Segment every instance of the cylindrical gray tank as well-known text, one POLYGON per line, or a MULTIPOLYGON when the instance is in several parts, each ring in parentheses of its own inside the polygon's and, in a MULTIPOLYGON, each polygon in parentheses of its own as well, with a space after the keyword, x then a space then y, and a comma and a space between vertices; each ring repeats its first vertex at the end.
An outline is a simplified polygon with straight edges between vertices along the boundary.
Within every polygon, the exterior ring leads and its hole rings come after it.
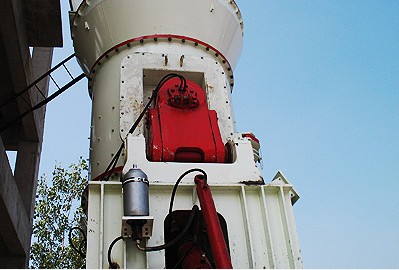
POLYGON ((134 166, 124 176, 122 185, 123 191, 124 216, 149 216, 149 183, 147 175, 140 169, 134 166))

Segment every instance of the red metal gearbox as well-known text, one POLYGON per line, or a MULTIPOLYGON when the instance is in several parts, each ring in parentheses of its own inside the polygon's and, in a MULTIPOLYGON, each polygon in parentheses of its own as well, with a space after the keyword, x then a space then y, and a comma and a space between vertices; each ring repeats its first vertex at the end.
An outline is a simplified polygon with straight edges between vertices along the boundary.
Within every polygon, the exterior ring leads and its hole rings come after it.
POLYGON ((150 161, 177 162, 212 163, 221 163, 225 162, 225 148, 221 137, 217 119, 216 111, 208 109, 206 95, 205 91, 197 84, 187 79, 186 89, 179 89, 180 85, 180 79, 176 78, 172 78, 164 84, 158 92, 158 96, 153 107, 149 110, 147 119, 148 129, 148 133, 147 156, 150 161))

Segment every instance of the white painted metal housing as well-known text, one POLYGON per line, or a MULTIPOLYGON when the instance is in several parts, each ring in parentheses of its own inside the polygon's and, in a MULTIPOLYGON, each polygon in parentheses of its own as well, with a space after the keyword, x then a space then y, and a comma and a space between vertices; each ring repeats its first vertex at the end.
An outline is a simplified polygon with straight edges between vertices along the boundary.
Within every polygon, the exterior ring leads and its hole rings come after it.
MULTIPOLYGON (((223 215, 227 223, 233 268, 302 268, 302 261, 300 253, 292 205, 299 197, 290 184, 279 171, 269 185, 251 186, 240 184, 212 184, 211 187, 217 210, 223 215)), ((121 183, 117 182, 96 182, 89 183, 90 204, 89 209, 88 239, 87 268, 109 268, 106 255, 110 243, 121 234, 123 208, 121 183)), ((132 240, 128 238, 117 243, 112 250, 112 258, 123 268, 138 268, 142 269, 151 268, 161 269, 165 267, 164 251, 145 253, 136 249, 132 240)), ((147 243, 151 246, 164 244, 163 229, 163 222, 169 206, 170 195, 173 185, 152 182, 150 186, 150 212, 154 217, 154 224, 153 235, 147 243)), ((192 205, 199 204, 192 178, 188 175, 184 182, 179 187, 174 209, 190 209, 192 205)))
POLYGON ((130 40, 135 41, 145 40, 149 36, 165 34, 183 36, 187 39, 195 39, 216 49, 235 67, 241 52, 243 28, 240 12, 234 1, 230 0, 162 0, 84 0, 80 6, 72 23, 72 35, 77 56, 85 72, 89 74, 94 64, 109 50, 130 40))
MULTIPOLYGON (((241 53, 243 29, 241 14, 235 2, 231 0, 145 0, 85 0, 80 5, 71 23, 72 34, 76 55, 81 66, 89 78, 89 91, 93 100, 90 155, 91 176, 93 180, 99 176, 106 168, 110 159, 119 147, 124 134, 118 134, 122 128, 118 122, 120 111, 132 109, 126 106, 122 109, 120 90, 124 82, 121 63, 130 55, 143 53, 162 54, 169 59, 157 64, 156 69, 186 72, 194 68, 193 72, 198 72, 199 68, 193 67, 193 61, 188 61, 187 57, 194 57, 201 58, 218 66, 220 75, 218 81, 223 84, 223 91, 231 91, 234 83, 233 70, 241 53), (183 55, 184 59, 184 65, 180 66, 180 59, 183 55)), ((143 95, 143 91, 134 97, 140 105, 136 107, 136 112, 140 109, 145 100, 139 100, 143 95)), ((229 119, 231 127, 234 121, 231 108, 229 108, 229 116, 219 119, 229 119)), ((142 80, 143 75, 136 72, 134 80, 142 80)), ((212 92, 218 86, 210 84, 207 91, 212 92)), ((143 57, 139 59, 150 63, 153 58, 143 57)), ((141 64, 142 69, 155 69, 152 64, 147 68, 141 64)), ((132 69, 125 72, 138 70, 132 64, 132 69)), ((230 92, 223 99, 230 99, 230 92)), ((119 161, 118 166, 123 165, 123 161, 119 161)), ((129 114, 129 118, 136 115, 129 114)))
MULTIPOLYGON (((218 212, 223 215, 227 222, 232 263, 235 268, 301 268, 302 264, 292 205, 299 198, 293 187, 279 172, 270 184, 264 184, 262 176, 254 159, 254 144, 236 130, 231 95, 234 82, 233 70, 241 53, 243 29, 241 14, 233 0, 85 0, 80 5, 71 23, 72 33, 77 57, 83 69, 89 78, 89 91, 93 101, 90 152, 90 178, 89 182, 87 268, 108 268, 107 251, 111 242, 121 234, 123 211, 122 189, 119 180, 120 174, 112 176, 109 182, 98 181, 116 152, 124 140, 126 146, 116 167, 124 173, 135 165, 147 174, 150 182, 150 215, 154 217, 153 235, 147 243, 151 246, 164 244, 163 223, 167 214, 171 191, 178 177, 188 169, 200 168, 206 171, 218 212), (223 143, 229 143, 234 148, 234 163, 208 163, 150 162, 146 157, 146 131, 143 120, 134 133, 127 135, 128 131, 144 107, 152 91, 162 77, 173 71, 200 85, 206 94, 208 109, 217 111, 219 127, 223 143)), ((165 268, 164 252, 145 253, 136 249, 131 239, 125 239, 114 246, 112 256, 122 268, 165 268)), ((199 204, 193 182, 194 174, 185 178, 176 195, 175 209, 191 209, 193 204, 199 204)))

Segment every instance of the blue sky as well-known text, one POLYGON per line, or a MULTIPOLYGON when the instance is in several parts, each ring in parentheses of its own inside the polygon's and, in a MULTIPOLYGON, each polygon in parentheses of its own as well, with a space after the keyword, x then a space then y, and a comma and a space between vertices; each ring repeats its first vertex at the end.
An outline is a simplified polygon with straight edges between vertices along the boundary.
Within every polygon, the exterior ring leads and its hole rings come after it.
MULTIPOLYGON (((263 174, 266 181, 270 181, 277 171, 281 170, 302 196, 294 207, 303 260, 305 268, 399 268, 399 262, 399 82, 399 1, 375 0, 350 1, 346 0, 326 1, 236 0, 243 15, 245 30, 243 51, 235 72, 235 85, 233 93, 233 102, 238 131, 252 131, 261 141, 263 157, 263 174)), ((90 116, 91 107, 86 82, 81 82, 48 105, 40 173, 50 174, 56 162, 66 166, 78 160, 79 156, 88 157, 90 116)), ((68 1, 61 0, 64 10, 64 48, 56 49, 53 64, 57 63, 72 53, 67 15, 68 1)), ((77 75, 80 71, 75 62, 70 68, 77 75)))

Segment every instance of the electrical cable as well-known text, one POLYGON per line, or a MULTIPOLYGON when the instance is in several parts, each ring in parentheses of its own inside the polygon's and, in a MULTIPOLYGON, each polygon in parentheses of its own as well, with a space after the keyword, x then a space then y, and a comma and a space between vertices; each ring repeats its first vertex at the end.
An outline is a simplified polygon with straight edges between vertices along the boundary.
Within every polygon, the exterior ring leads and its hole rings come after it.
MULTIPOLYGON (((176 77, 180 79, 180 82, 179 91, 183 91, 187 86, 186 79, 181 75, 174 73, 170 73, 165 76, 161 79, 156 87, 152 93, 152 94, 149 100, 144 108, 141 112, 139 116, 129 130, 127 134, 132 134, 135 130, 139 124, 152 103, 158 94, 159 91, 162 86, 169 80, 176 77)), ((123 140, 117 152, 110 162, 105 171, 103 174, 104 178, 102 181, 108 181, 114 170, 118 162, 123 149, 124 149, 125 145, 124 140, 123 140)))
MULTIPOLYGON (((170 73, 162 78, 154 90, 149 100, 137 119, 129 130, 127 134, 132 134, 135 130, 141 121, 153 101, 156 97, 161 87, 170 79, 175 77, 179 78, 181 82, 179 87, 179 91, 183 91, 187 86, 186 81, 184 77, 178 74, 170 73)), ((123 140, 117 152, 110 162, 103 174, 105 176, 103 181, 108 181, 114 170, 125 145, 123 140)), ((137 247, 141 250, 147 251, 151 251, 160 250, 177 243, 176 238, 169 243, 156 247, 150 247, 142 249, 140 246, 140 243, 137 243, 137 247)), ((109 268, 113 269, 117 267, 111 260, 111 255, 112 249, 116 242, 124 238, 120 236, 113 240, 108 249, 108 258, 109 268)), ((177 239, 178 241, 189 228, 195 215, 198 210, 198 206, 195 205, 192 210, 189 221, 186 226, 181 235, 180 234, 177 239)))
POLYGON ((118 267, 118 265, 116 263, 112 262, 111 255, 112 249, 115 244, 120 240, 123 239, 123 236, 118 236, 120 237, 115 238, 111 243, 108 249, 108 261, 110 269, 117 269, 118 267))
POLYGON ((117 165, 118 161, 123 149, 124 149, 124 142, 122 142, 120 146, 120 147, 107 167, 103 175, 105 177, 104 180, 104 181, 108 181, 112 174, 115 169, 116 165, 117 165), (111 167, 112 165, 112 169, 111 167))
POLYGON ((177 269, 179 265, 183 262, 188 255, 195 246, 198 245, 198 232, 200 228, 201 224, 199 217, 201 216, 197 215, 197 219, 193 221, 196 222, 196 227, 194 231, 195 232, 193 236, 192 244, 191 246, 177 262, 172 268, 173 269, 177 269))
POLYGON ((87 239, 85 233, 83 229, 79 227, 72 227, 69 232, 68 238, 70 245, 74 251, 76 251, 82 258, 86 258, 86 255, 82 250, 84 244, 87 243, 87 239), (73 230, 78 230, 83 236, 84 240, 79 244, 79 248, 77 248, 74 244, 72 240, 72 234, 73 230))
POLYGON ((169 209, 169 214, 172 212, 173 208, 174 200, 177 189, 178 186, 182 179, 188 174, 195 171, 200 172, 204 175, 204 181, 205 187, 207 184, 207 175, 205 171, 201 169, 197 168, 193 168, 195 169, 191 169, 183 173, 176 182, 173 188, 173 190, 171 196, 170 204, 169 209))
POLYGON ((181 240, 184 235, 186 234, 190 227, 195 217, 199 210, 198 206, 194 205, 191 210, 190 215, 184 228, 180 233, 179 235, 169 242, 159 246, 147 247, 141 247, 140 245, 141 241, 140 240, 136 240, 136 246, 139 250, 147 252, 158 251, 165 249, 174 245, 181 240))

